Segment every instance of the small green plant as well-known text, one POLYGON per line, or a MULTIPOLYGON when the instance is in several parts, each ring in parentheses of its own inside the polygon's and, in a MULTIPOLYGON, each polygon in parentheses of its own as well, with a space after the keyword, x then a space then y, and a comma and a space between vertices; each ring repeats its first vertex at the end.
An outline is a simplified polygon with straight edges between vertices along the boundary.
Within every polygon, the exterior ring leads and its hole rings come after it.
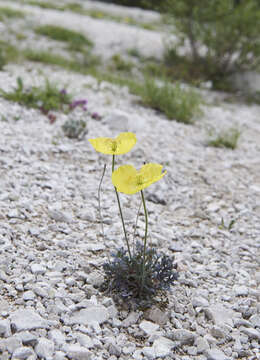
POLYGON ((78 13, 83 13, 84 11, 84 9, 82 5, 78 3, 67 3, 69 4, 65 4, 63 8, 65 9, 63 10, 68 10, 78 13))
POLYGON ((146 307, 153 304, 153 299, 162 291, 168 290, 178 278, 174 263, 173 258, 159 252, 154 248, 148 249, 146 253, 145 270, 145 279, 142 288, 143 255, 144 249, 142 243, 137 243, 135 251, 130 259, 126 250, 120 249, 112 255, 112 261, 105 263, 103 267, 106 275, 106 280, 102 287, 104 290, 114 294, 125 300, 132 299, 142 299, 142 303, 138 305, 146 307))
MULTIPOLYGON (((118 167, 115 171, 115 156, 127 153, 136 144, 136 136, 132 133, 121 133, 116 139, 104 138, 90 139, 89 141, 96 151, 106 154, 112 155, 112 179, 119 209, 127 250, 119 249, 113 256, 114 260, 104 264, 104 269, 106 276, 106 280, 101 289, 118 294, 122 299, 127 300, 131 299, 138 303, 139 306, 148 306, 153 303, 155 297, 159 291, 167 289, 177 278, 177 274, 174 270, 173 259, 165 255, 160 254, 154 249, 148 249, 148 214, 143 190, 155 182, 160 180, 166 173, 166 171, 162 173, 162 165, 156 164, 146 164, 138 171, 131 165, 125 165, 118 167), (142 203, 145 216, 145 230, 144 237, 141 242, 135 242, 132 250, 126 229, 121 205, 120 201, 119 192, 130 195, 140 193, 142 203)), ((99 209, 100 207, 100 194, 101 184, 105 170, 105 166, 99 187, 99 209)), ((100 209, 100 216, 103 230, 103 224, 100 209)))
POLYGON ((114 3, 125 6, 132 7, 140 7, 146 9, 150 9, 157 10, 159 5, 164 3, 165 0, 156 0, 158 1, 150 0, 113 0, 114 3))
POLYGON ((23 81, 19 76, 17 79, 17 87, 11 92, 6 92, 1 89, 1 94, 6 100, 17 102, 24 105, 28 107, 36 108, 40 110, 47 115, 50 110, 64 110, 64 105, 68 107, 68 106, 72 101, 71 95, 61 92, 56 85, 51 84, 47 79, 44 87, 38 87, 34 86, 27 88, 24 87, 23 81))
POLYGON ((10 62, 19 62, 21 55, 17 48, 12 45, 9 43, 2 40, 0 40, 0 49, 2 60, 2 66, 10 62))
POLYGON ((142 57, 142 56, 138 48, 132 48, 128 50, 128 55, 136 58, 141 59, 142 57))
POLYGON ((44 25, 36 28, 35 31, 37 34, 46 36, 54 40, 68 43, 70 49, 78 51, 87 46, 88 47, 92 47, 93 43, 82 34, 59 26, 49 25, 44 25))
POLYGON ((174 80, 181 80, 194 85, 197 86, 201 83, 208 80, 208 76, 205 72, 202 65, 199 62, 195 67, 193 60, 189 57, 184 55, 180 55, 177 51, 176 44, 171 44, 173 43, 168 42, 165 47, 163 56, 163 60, 161 64, 155 64, 163 69, 165 76, 174 80))
POLYGON ((31 49, 27 49, 23 51, 24 58, 30 61, 43 63, 47 64, 56 65, 65 68, 70 69, 71 65, 73 62, 69 59, 60 55, 52 53, 45 51, 36 51, 31 49))
POLYGON ((45 51, 36 51, 31 49, 27 49, 23 51, 23 55, 26 59, 30 61, 37 62, 54 65, 67 69, 67 70, 85 74, 92 72, 94 75, 94 68, 100 64, 100 60, 97 56, 93 55, 89 52, 84 49, 84 51, 81 51, 81 58, 75 57, 71 59, 57 54, 45 51))
POLYGON ((59 10, 63 10, 62 6, 57 5, 53 3, 46 1, 41 1, 29 0, 25 0, 26 4, 34 6, 37 6, 44 9, 50 9, 59 10))
POLYGON ((194 116, 198 115, 200 112, 201 97, 193 90, 185 90, 181 88, 180 84, 173 85, 166 81, 166 82, 162 84, 158 84, 153 78, 147 77, 143 86, 139 90, 140 95, 144 104, 162 112, 170 119, 174 119, 179 122, 182 122, 186 124, 192 124, 194 120, 194 116))
POLYGON ((24 12, 23 12, 19 10, 15 10, 11 8, 5 7, 0 7, 0 21, 4 21, 5 19, 16 18, 23 18, 25 16, 24 12))
POLYGON ((209 146, 224 148, 228 148, 233 150, 236 149, 238 141, 239 138, 241 133, 240 132, 238 129, 234 128, 230 128, 229 130, 223 131, 217 135, 216 135, 212 137, 214 138, 207 142, 209 146))
POLYGON ((159 78, 157 79, 163 78, 165 79, 168 75, 166 69, 163 64, 158 62, 146 60, 143 70, 147 78, 150 77, 159 78))
POLYGON ((132 62, 128 62, 122 58, 120 54, 114 54, 111 59, 112 64, 109 66, 113 69, 120 72, 120 71, 125 72, 130 72, 133 66, 133 64, 132 62))
POLYGON ((260 91, 254 91, 256 92, 246 95, 246 99, 247 103, 251 104, 254 103, 260 105, 260 91))
POLYGON ((2 49, 0 49, 0 69, 1 71, 6 63, 6 59, 3 53, 2 49))
POLYGON ((78 120, 70 118, 62 125, 62 129, 65 135, 66 136, 71 139, 75 139, 82 140, 86 134, 87 133, 86 122, 83 120, 78 120))
POLYGON ((224 221, 224 220, 223 216, 221 219, 221 223, 219 227, 221 229, 228 229, 226 230, 231 231, 233 227, 236 222, 236 220, 234 219, 230 220, 230 222, 226 225, 224 221))

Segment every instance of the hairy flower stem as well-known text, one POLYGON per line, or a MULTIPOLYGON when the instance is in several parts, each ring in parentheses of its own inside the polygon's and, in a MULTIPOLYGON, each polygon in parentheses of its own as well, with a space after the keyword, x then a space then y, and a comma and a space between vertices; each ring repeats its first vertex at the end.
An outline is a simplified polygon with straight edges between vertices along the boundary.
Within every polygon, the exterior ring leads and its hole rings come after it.
POLYGON ((136 235, 137 226, 139 217, 142 204, 142 200, 141 199, 139 206, 137 214, 134 228, 133 237, 133 253, 135 253, 136 249, 135 237, 136 235))
MULTIPOLYGON (((119 195, 117 191, 116 187, 114 187, 118 204, 120 215, 122 223, 122 225, 124 233, 125 239, 127 246, 129 257, 131 260, 132 258, 132 257, 129 244, 127 235, 124 220, 122 210, 120 202, 119 195)), ((112 173, 113 173, 115 165, 115 155, 113 155, 112 162, 112 173)))
POLYGON ((99 215, 101 224, 103 239, 105 238, 104 231, 104 226, 102 214, 101 209, 101 189, 102 183, 106 169, 106 165, 105 163, 103 170, 103 171, 99 185, 98 192, 98 203, 99 215))
POLYGON ((142 189, 141 191, 141 196, 144 210, 145 218, 145 234, 144 239, 143 254, 142 271, 142 277, 141 292, 142 292, 144 284, 145 278, 145 270, 146 252, 147 239, 148 229, 148 215, 147 211, 146 206, 144 195, 142 189))

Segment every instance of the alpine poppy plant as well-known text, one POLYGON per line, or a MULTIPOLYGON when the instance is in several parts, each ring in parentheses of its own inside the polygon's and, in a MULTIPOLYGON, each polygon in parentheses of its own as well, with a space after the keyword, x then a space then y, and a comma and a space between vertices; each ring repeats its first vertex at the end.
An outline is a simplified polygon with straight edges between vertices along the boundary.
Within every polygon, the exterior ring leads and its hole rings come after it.
MULTIPOLYGON (((105 154, 112 155, 112 173, 111 177, 114 187, 116 195, 127 247, 128 257, 124 255, 126 252, 119 251, 113 263, 104 264, 104 267, 107 277, 114 288, 121 287, 122 296, 126 296, 126 294, 134 294, 133 296, 145 299, 148 294, 155 294, 158 288, 163 289, 165 284, 171 284, 176 279, 176 275, 172 271, 173 267, 171 258, 166 255, 157 255, 155 250, 147 250, 148 228, 148 212, 146 206, 143 190, 164 177, 166 173, 163 169, 162 165, 155 163, 149 163, 142 166, 140 170, 131 165, 123 165, 115 169, 115 156, 127 153, 131 150, 136 143, 136 135, 130 132, 125 132, 120 134, 115 138, 100 137, 89 141, 96 151, 105 154), (137 242, 136 250, 131 253, 118 192, 129 195, 133 195, 139 192, 141 197, 145 218, 145 231, 143 240, 140 247, 137 242), (152 275, 151 269, 157 269, 152 275)), ((105 166, 99 187, 99 191, 105 170, 105 166)), ((133 237, 135 238, 135 232, 133 237)))

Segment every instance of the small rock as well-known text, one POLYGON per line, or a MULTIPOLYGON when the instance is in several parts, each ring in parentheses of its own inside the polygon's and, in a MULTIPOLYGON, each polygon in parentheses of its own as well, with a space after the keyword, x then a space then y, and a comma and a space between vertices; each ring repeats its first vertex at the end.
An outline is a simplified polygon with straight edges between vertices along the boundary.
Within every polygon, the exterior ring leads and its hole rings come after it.
POLYGON ((6 345, 6 339, 1 339, 0 337, 0 347, 1 353, 0 351, 1 354, 5 351, 7 350, 6 345))
POLYGON ((258 285, 260 285, 260 271, 257 271, 255 274, 255 278, 258 285))
POLYGON ((213 337, 217 339, 224 338, 226 337, 226 335, 224 331, 224 329, 223 331, 220 327, 214 326, 213 326, 211 330, 211 333, 213 337))
POLYGON ((92 223, 95 222, 96 218, 95 212, 90 209, 86 209, 84 210, 80 210, 77 214, 77 216, 79 219, 88 221, 92 223))
POLYGON ((219 304, 214 304, 204 309, 207 318, 213 321, 215 325, 221 326, 226 324, 233 327, 234 320, 239 316, 236 312, 231 309, 225 308, 223 305, 219 304))
POLYGON ((250 319, 250 323, 255 327, 256 327, 260 328, 260 315, 256 314, 255 314, 251 316, 250 319))
POLYGON ((232 348, 230 347, 226 347, 224 350, 225 354, 230 358, 232 354, 232 348))
POLYGON ((91 360, 92 356, 92 353, 87 349, 77 344, 73 344, 71 345, 67 345, 66 348, 66 354, 69 359, 76 360, 91 360))
POLYGON ((172 349, 175 347, 175 343, 172 341, 162 336, 155 340, 152 347, 153 347, 154 353, 156 357, 164 357, 168 356, 172 353, 172 349))
POLYGON ((21 340, 20 339, 17 335, 13 335, 15 336, 12 336, 7 339, 6 340, 6 347, 9 352, 9 353, 13 354, 13 352, 18 348, 23 346, 21 345, 23 345, 21 340))
POLYGON ((246 350, 242 349, 242 350, 238 352, 238 354, 239 358, 243 358, 253 360, 257 359, 254 357, 249 357, 252 356, 252 352, 250 350, 246 350))
POLYGON ((105 245, 101 243, 97 243, 99 244, 86 244, 84 247, 84 249, 88 251, 95 252, 102 251, 106 249, 105 245))
POLYGON ((30 235, 34 236, 38 237, 36 236, 39 236, 40 232, 40 229, 36 227, 33 227, 28 230, 28 231, 30 235))
POLYGON ((89 274, 87 278, 87 282, 91 284, 91 285, 95 287, 99 287, 104 281, 104 277, 103 274, 102 274, 98 272, 91 272, 93 273, 89 274))
POLYGON ((174 252, 182 252, 183 250, 183 245, 177 242, 173 242, 170 246, 169 249, 174 252))
POLYGON ((113 356, 119 357, 121 354, 121 349, 118 345, 111 343, 109 346, 108 350, 110 354, 111 355, 115 355, 113 356))
POLYGON ((223 352, 217 349, 212 349, 208 351, 207 352, 206 357, 207 355, 207 360, 229 360, 223 352))
POLYGON ((33 289, 34 293, 38 296, 42 297, 43 298, 48 298, 49 296, 48 292, 45 288, 37 286, 36 285, 33 289))
POLYGON ((128 343, 127 345, 123 347, 122 351, 124 355, 128 355, 133 354, 136 348, 136 345, 133 343, 128 343))
POLYGON ((116 318, 116 317, 118 313, 118 311, 115 305, 110 305, 112 306, 107 307, 107 309, 109 313, 110 318, 116 318))
POLYGON ((197 353, 199 354, 203 354, 210 349, 210 347, 207 341, 207 340, 202 337, 197 337, 195 341, 195 345, 197 348, 197 353))
POLYGON ((233 347, 234 351, 238 353, 241 351, 242 347, 241 341, 240 340, 238 336, 235 340, 235 343, 233 347))
POLYGON ((142 349, 142 353, 143 353, 145 359, 151 360, 156 359, 156 354, 155 356, 154 348, 152 347, 145 347, 142 349))
POLYGON ((173 340, 178 341, 182 344, 180 345, 193 345, 195 340, 195 334, 192 332, 188 330, 182 329, 178 329, 171 331, 169 334, 169 338, 173 340))
POLYGON ((10 321, 7 319, 3 320, 0 320, 0 337, 7 337, 11 336, 11 334, 10 321))
POLYGON ((238 319, 234 321, 234 326, 237 327, 243 326, 250 327, 252 326, 250 322, 246 320, 241 318, 242 319, 238 319))
POLYGON ((138 320, 140 316, 140 314, 136 312, 131 312, 127 317, 127 318, 123 320, 121 325, 123 326, 121 327, 125 327, 127 328, 132 325, 133 325, 134 323, 135 325, 138 320))
POLYGON ((40 264, 35 264, 37 263, 31 265, 31 272, 36 275, 41 275, 45 274, 46 270, 45 266, 44 266, 40 264))
POLYGON ((199 307, 208 307, 209 305, 209 304, 208 300, 202 297, 198 296, 197 296, 192 299, 192 304, 194 308, 199 307))
POLYGON ((71 277, 69 277, 65 279, 65 283, 69 286, 74 286, 76 283, 75 279, 71 277))
POLYGON ((21 340, 23 345, 27 346, 31 346, 33 347, 37 344, 38 340, 36 336, 28 331, 21 331, 23 332, 19 332, 18 335, 21 340))
POLYGON ((21 216, 18 210, 17 209, 13 209, 12 211, 11 209, 7 215, 7 217, 11 219, 12 218, 18 218, 18 220, 21 216))
POLYGON ((134 360, 143 360, 143 355, 142 357, 143 350, 139 349, 135 351, 132 356, 134 360))
POLYGON ((96 321, 94 321, 89 324, 89 325, 92 330, 93 328, 94 333, 98 335, 102 333, 102 330, 98 322, 96 321))
POLYGON ((63 333, 59 330, 58 329, 55 329, 51 330, 48 334, 49 339, 50 339, 59 347, 61 347, 65 342, 65 337, 63 333))
POLYGON ((17 360, 15 359, 19 359, 23 360, 27 359, 31 356, 35 355, 34 351, 31 348, 27 347, 18 347, 14 352, 12 356, 12 359, 17 360))
POLYGON ((64 352, 60 351, 56 351, 54 356, 53 359, 54 360, 65 360, 66 358, 66 354, 64 352))
POLYGON ((167 203, 164 197, 157 196, 159 195, 155 193, 149 193, 146 197, 147 200, 156 204, 166 205, 167 203))
POLYGON ((71 223, 72 222, 72 218, 68 215, 56 209, 49 209, 48 213, 49 213, 50 218, 56 221, 57 222, 71 223))
POLYGON ((41 328, 48 328, 48 322, 35 312, 35 311, 27 309, 16 310, 10 317, 12 330, 13 329, 16 331, 31 330, 41 328))
POLYGON ((169 319, 169 314, 160 310, 160 309, 154 306, 152 308, 145 312, 145 318, 148 320, 150 320, 157 324, 162 325, 166 324, 169 319))
POLYGON ((92 323, 96 322, 99 324, 101 324, 109 319, 109 313, 107 309, 102 305, 97 305, 99 306, 90 306, 89 308, 80 310, 81 311, 76 312, 70 317, 69 322, 70 325, 77 324, 88 325, 92 323))
POLYGON ((94 346, 92 339, 87 335, 83 334, 78 334, 77 336, 77 340, 81 346, 85 347, 86 348, 93 348, 94 346))
POLYGON ((198 352, 197 351, 197 347, 193 346, 187 348, 187 352, 189 355, 196 356, 198 352))
POLYGON ((103 118, 103 122, 107 123, 109 126, 111 130, 119 131, 123 132, 128 130, 130 121, 129 114, 120 110, 117 110, 108 115, 103 118))
POLYGON ((29 291, 24 292, 23 296, 23 300, 26 301, 31 301, 35 299, 35 295, 33 291, 29 290, 29 291))
POLYGON ((233 289, 235 296, 247 296, 248 294, 248 288, 245 286, 239 286, 235 285, 233 288, 233 289))
POLYGON ((149 321, 144 320, 144 321, 141 322, 139 326, 147 335, 151 335, 158 330, 159 326, 158 324, 155 324, 149 321))
POLYGON ((54 351, 54 344, 52 341, 45 338, 40 338, 35 348, 35 351, 39 358, 47 359, 51 359, 53 355, 54 351))
POLYGON ((256 339, 260 341, 260 333, 257 329, 251 328, 240 328, 241 332, 242 332, 247 335, 250 339, 256 339))
POLYGON ((2 270, 0 270, 0 280, 2 280, 4 282, 8 283, 9 281, 8 282, 8 277, 4 271, 2 270))
POLYGON ((220 207, 221 206, 217 203, 210 203, 207 208, 208 211, 211 212, 215 212, 219 211, 220 207))

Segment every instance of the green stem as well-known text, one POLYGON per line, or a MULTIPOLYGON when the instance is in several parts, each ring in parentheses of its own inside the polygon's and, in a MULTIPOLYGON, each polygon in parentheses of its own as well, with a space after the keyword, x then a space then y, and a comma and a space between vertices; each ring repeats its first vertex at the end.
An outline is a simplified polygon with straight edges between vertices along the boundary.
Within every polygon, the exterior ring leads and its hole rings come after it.
MULTIPOLYGON (((124 233, 125 239, 127 246, 129 257, 131 260, 132 258, 132 257, 128 240, 124 220, 121 206, 118 192, 117 191, 116 187, 114 187, 118 204, 121 220, 124 233)), ((113 155, 112 164, 112 173, 113 173, 115 165, 115 155, 113 155)))
POLYGON ((103 171, 99 185, 98 192, 98 204, 100 220, 101 224, 103 239, 105 239, 104 230, 104 226, 102 214, 101 207, 101 189, 102 183, 106 169, 106 165, 105 163, 103 170, 103 171))
POLYGON ((136 249, 136 245, 135 247, 136 243, 135 241, 137 226, 139 217, 142 203, 142 200, 139 205, 138 211, 137 214, 134 228, 133 237, 133 253, 135 253, 136 249))
POLYGON ((145 218, 145 234, 144 239, 143 254, 142 271, 142 279, 141 292, 142 290, 144 285, 145 275, 145 270, 146 252, 147 241, 148 227, 148 215, 146 207, 144 195, 142 189, 141 192, 141 196, 144 210, 145 218))

